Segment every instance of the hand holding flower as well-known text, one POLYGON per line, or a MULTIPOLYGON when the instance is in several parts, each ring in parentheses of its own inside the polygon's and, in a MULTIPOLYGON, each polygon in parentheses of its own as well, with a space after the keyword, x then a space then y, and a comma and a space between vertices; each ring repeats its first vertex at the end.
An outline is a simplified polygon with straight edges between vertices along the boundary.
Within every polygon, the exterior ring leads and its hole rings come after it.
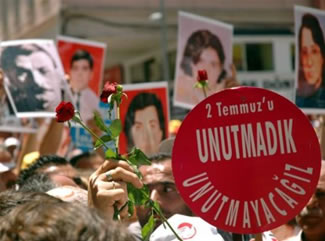
POLYGON ((134 205, 145 205, 152 209, 152 215, 148 223, 143 227, 142 231, 143 239, 147 241, 155 225, 154 216, 156 213, 160 218, 174 233, 178 240, 182 240, 170 225, 162 213, 158 203, 151 200, 149 196, 149 189, 141 183, 142 176, 138 169, 139 165, 148 165, 152 164, 141 150, 134 148, 126 155, 121 155, 118 148, 119 144, 119 136, 122 130, 122 125, 119 116, 119 107, 122 101, 122 97, 126 96, 123 92, 122 86, 115 83, 106 83, 103 91, 101 95, 101 100, 106 103, 110 103, 108 113, 110 119, 112 110, 116 107, 116 119, 112 121, 110 126, 106 126, 100 115, 95 114, 95 123, 105 134, 99 138, 92 130, 85 125, 81 119, 78 111, 75 111, 71 103, 62 102, 56 109, 57 115, 57 121, 63 122, 71 120, 79 124, 97 139, 95 145, 95 149, 103 147, 105 151, 105 158, 107 159, 103 165, 91 176, 89 184, 89 204, 99 209, 107 216, 119 219, 126 217, 128 211, 129 215, 133 215, 134 205), (108 147, 107 142, 112 142, 115 144, 113 149, 108 147))
POLYGON ((142 188, 143 184, 130 165, 124 161, 117 161, 107 160, 90 176, 88 188, 88 201, 90 206, 95 208, 100 211, 100 213, 107 217, 112 219, 114 215, 114 208, 118 208, 121 219, 128 218, 128 198, 127 183, 131 184, 137 188, 142 188))

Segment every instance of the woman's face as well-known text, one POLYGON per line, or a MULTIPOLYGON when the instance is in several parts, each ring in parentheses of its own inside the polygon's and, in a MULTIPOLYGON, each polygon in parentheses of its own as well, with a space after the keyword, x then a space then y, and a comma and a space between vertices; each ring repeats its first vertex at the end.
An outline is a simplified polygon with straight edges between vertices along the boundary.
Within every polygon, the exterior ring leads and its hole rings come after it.
POLYGON ((301 39, 301 50, 300 54, 302 69, 306 82, 311 85, 315 85, 321 81, 322 81, 322 73, 323 59, 319 45, 314 41, 311 30, 307 28, 303 28, 302 30, 301 39))
POLYGON ((209 88, 213 90, 215 87, 217 83, 217 79, 218 79, 221 73, 222 69, 222 65, 219 57, 215 49, 208 47, 202 51, 199 61, 193 66, 194 73, 196 74, 198 70, 206 69, 208 76, 208 84, 209 88))

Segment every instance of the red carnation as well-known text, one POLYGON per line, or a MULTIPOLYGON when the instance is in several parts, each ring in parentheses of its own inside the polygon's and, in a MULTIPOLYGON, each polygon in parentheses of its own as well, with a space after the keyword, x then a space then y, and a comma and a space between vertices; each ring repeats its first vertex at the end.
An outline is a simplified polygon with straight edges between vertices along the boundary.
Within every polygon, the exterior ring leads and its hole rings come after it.
POLYGON ((74 107, 71 102, 66 102, 62 101, 56 108, 56 118, 57 122, 63 122, 71 120, 74 116, 74 107))
POLYGON ((116 82, 110 83, 111 82, 106 82, 106 84, 105 84, 102 92, 100 96, 102 102, 106 103, 109 101, 107 100, 110 95, 116 93, 117 91, 117 84, 116 82))
POLYGON ((198 72, 197 81, 200 82, 207 81, 208 79, 207 71, 205 70, 198 70, 198 72))

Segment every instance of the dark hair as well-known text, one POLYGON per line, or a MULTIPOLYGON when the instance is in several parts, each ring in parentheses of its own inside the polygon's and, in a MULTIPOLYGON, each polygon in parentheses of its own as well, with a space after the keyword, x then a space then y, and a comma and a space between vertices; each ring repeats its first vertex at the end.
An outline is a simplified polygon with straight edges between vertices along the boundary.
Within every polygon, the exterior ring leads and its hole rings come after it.
POLYGON ((65 158, 55 155, 46 155, 39 157, 35 162, 25 169, 21 171, 19 175, 17 180, 17 184, 20 186, 22 186, 26 180, 35 174, 36 172, 42 168, 47 167, 53 165, 57 165, 55 166, 62 165, 67 165, 69 164, 67 160, 65 158))
POLYGON ((141 110, 145 108, 150 106, 154 106, 156 108, 158 115, 159 122, 159 126, 163 134, 162 140, 165 139, 165 118, 163 112, 163 107, 161 102, 159 98, 153 93, 142 92, 135 96, 132 100, 128 108, 124 124, 124 131, 126 135, 128 143, 128 149, 130 150, 134 145, 133 139, 132 136, 131 129, 134 124, 135 120, 135 115, 137 110, 141 110))
POLYGON ((39 85, 34 78, 33 74, 31 69, 21 67, 17 65, 16 61, 19 56, 28 56, 36 52, 41 52, 47 55, 50 60, 55 68, 57 67, 54 58, 45 49, 38 45, 34 44, 23 44, 25 45, 20 45, 4 47, 2 52, 0 55, 1 57, 0 64, 6 76, 10 82, 9 88, 11 94, 14 98, 15 107, 19 110, 27 111, 44 110, 44 106, 47 102, 42 98, 36 97, 43 94, 47 91, 53 91, 53 89, 48 89, 44 87, 39 85), (22 73, 26 74, 26 79, 23 84, 18 80, 22 73))
MULTIPOLYGON (((300 26, 298 38, 299 42, 299 53, 301 52, 302 44, 302 31, 305 27, 306 28, 310 30, 312 34, 313 41, 319 46, 323 60, 325 61, 325 43, 323 34, 319 21, 314 15, 308 13, 303 15, 302 20, 301 26, 300 26)), ((322 81, 321 85, 324 85, 325 75, 325 67, 324 69, 325 64, 323 62, 322 75, 322 81)), ((304 74, 303 73, 302 68, 300 68, 298 80, 305 80, 304 74)), ((299 61, 300 66, 301 65, 301 61, 299 61)))
MULTIPOLYGON (((193 76, 193 72, 192 70, 191 63, 197 64, 199 62, 202 51, 210 47, 215 50, 223 67, 225 60, 225 54, 220 39, 209 31, 207 30, 199 30, 191 34, 187 41, 180 67, 183 69, 184 73, 190 76, 193 76)), ((224 68, 222 68, 222 72, 216 81, 220 83, 222 79, 226 76, 226 72, 224 68)))
POLYGON ((0 192, 0 217, 4 216, 10 212, 13 209, 18 206, 28 202, 40 201, 41 202, 52 202, 57 203, 64 202, 60 200, 45 193, 37 192, 28 192, 20 191, 8 190, 6 191, 0 192))
POLYGON ((121 241, 134 240, 124 226, 110 222, 101 217, 96 211, 78 203, 69 203, 63 202, 59 203, 45 202, 40 202, 34 201, 21 205, 13 210, 0 221, 0 240, 3 241, 11 240, 20 241, 26 241, 24 240, 35 241, 43 240, 52 241, 56 240, 67 241, 77 240, 80 241, 121 241))
POLYGON ((56 69, 57 66, 55 61, 50 53, 40 46, 35 44, 29 44, 25 45, 22 45, 10 46, 3 48, 3 50, 0 56, 1 56, 1 67, 5 73, 15 68, 16 68, 16 62, 15 62, 17 57, 23 55, 27 56, 33 54, 31 53, 38 52, 38 51, 43 52, 50 58, 53 65, 56 69))
POLYGON ((93 70, 93 58, 88 51, 81 49, 80 49, 76 51, 71 58, 70 65, 71 67, 75 61, 83 60, 87 60, 89 64, 91 70, 92 68, 93 70))
POLYGON ((42 192, 44 193, 58 186, 56 186, 56 185, 51 179, 48 174, 44 173, 33 173, 32 175, 27 177, 24 181, 19 181, 18 185, 19 191, 30 192, 30 191, 35 192, 42 192))
POLYGON ((69 161, 72 166, 76 167, 80 161, 84 159, 84 158, 87 159, 88 159, 94 154, 88 151, 86 152, 84 152, 80 154, 74 156, 69 160, 71 161, 69 161))

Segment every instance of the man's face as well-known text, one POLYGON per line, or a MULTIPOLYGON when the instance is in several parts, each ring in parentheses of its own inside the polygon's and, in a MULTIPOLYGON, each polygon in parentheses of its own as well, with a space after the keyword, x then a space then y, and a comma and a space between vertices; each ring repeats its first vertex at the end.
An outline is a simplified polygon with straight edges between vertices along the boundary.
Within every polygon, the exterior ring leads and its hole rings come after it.
POLYGON ((22 84, 24 83, 28 84, 30 81, 34 81, 40 86, 47 89, 52 88, 53 82, 57 82, 57 74, 55 68, 51 59, 47 54, 41 51, 37 51, 27 56, 22 55, 17 57, 16 61, 17 69, 17 77, 18 81, 22 84))
MULTIPOLYGON (((44 101, 44 104, 41 106, 36 107, 38 108, 44 108, 53 110, 57 106, 60 101, 61 95, 61 83, 62 77, 56 69, 55 64, 52 59, 50 55, 40 50, 36 50, 28 55, 21 55, 17 57, 15 61, 17 67, 13 70, 9 71, 8 76, 10 80, 10 84, 15 87, 20 89, 20 93, 26 90, 26 94, 19 97, 28 99, 28 95, 31 91, 35 94, 30 98, 34 106, 36 100, 44 101)), ((42 102, 36 102, 39 106, 42 102)), ((20 110, 21 107, 16 107, 20 110)))
POLYGON ((135 118, 134 123, 131 129, 131 132, 134 144, 137 148, 141 149, 144 153, 148 155, 156 153, 158 150, 159 144, 162 140, 163 134, 162 130, 160 128, 160 123, 158 117, 158 113, 156 107, 152 105, 145 108, 141 110, 137 110, 135 113, 135 118))
POLYGON ((310 236, 321 237, 325 238, 325 165, 323 165, 320 178, 315 192, 304 209, 302 211, 297 217, 297 221, 300 226, 307 237, 310 236))
POLYGON ((93 73, 92 69, 91 69, 89 61, 85 59, 81 59, 73 62, 70 71, 70 84, 74 91, 78 92, 88 87, 88 82, 92 79, 93 73))
MULTIPOLYGON (((187 206, 181 197, 176 188, 171 166, 171 159, 167 159, 158 163, 154 163, 150 166, 144 166, 140 167, 140 171, 143 176, 143 183, 147 185, 150 191, 150 198, 154 201, 158 202, 164 215, 167 219, 175 214, 181 214, 191 216, 192 214, 191 210, 187 206)), ((137 207, 137 215, 140 223, 142 227, 146 224, 151 214, 150 210, 144 207, 137 207)), ((162 222, 158 220, 156 223, 157 228, 162 222)))

